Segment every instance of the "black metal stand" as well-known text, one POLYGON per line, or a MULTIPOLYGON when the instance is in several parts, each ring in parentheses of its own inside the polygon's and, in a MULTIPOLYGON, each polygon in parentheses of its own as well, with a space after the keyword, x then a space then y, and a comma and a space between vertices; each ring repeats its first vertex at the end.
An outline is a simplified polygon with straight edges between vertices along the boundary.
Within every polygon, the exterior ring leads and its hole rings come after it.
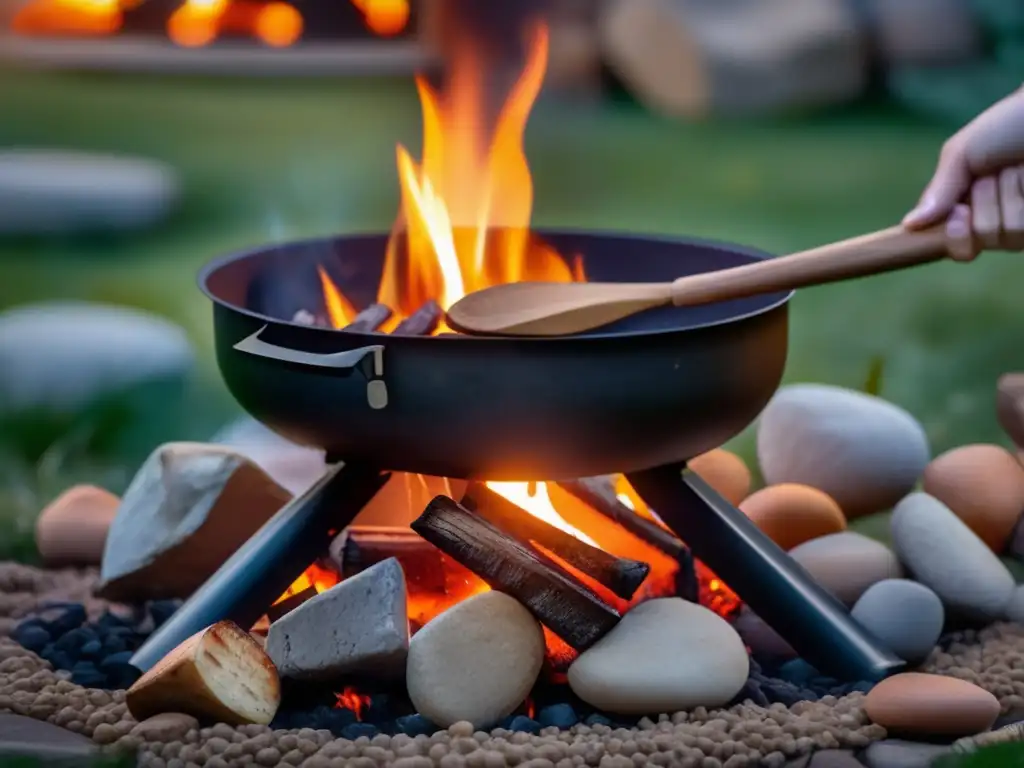
POLYGON ((695 556, 710 568, 807 661, 823 672, 845 680, 877 681, 903 669, 905 662, 883 647, 852 620, 844 606, 815 582, 808 573, 757 528, 749 518, 730 504, 684 464, 670 465, 627 475, 629 482, 659 516, 692 550, 695 556))
POLYGON ((328 549, 331 533, 345 528, 386 483, 391 475, 369 467, 339 461, 312 487, 280 510, 226 561, 143 645, 129 662, 145 673, 190 636, 219 621, 230 620, 248 630, 304 571, 312 563, 328 549))

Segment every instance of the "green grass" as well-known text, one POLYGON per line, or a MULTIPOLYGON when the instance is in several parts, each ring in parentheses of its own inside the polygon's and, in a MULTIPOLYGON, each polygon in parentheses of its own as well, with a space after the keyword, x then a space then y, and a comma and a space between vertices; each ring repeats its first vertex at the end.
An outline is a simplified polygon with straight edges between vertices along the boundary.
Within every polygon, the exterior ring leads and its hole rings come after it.
MULTIPOLYGON (((418 150, 419 109, 410 83, 386 81, 253 81, 0 72, 0 146, 43 145, 137 153, 166 160, 181 172, 187 195, 175 217, 151 232, 124 237, 36 241, 0 241, 0 308, 47 298, 79 298, 135 305, 166 315, 183 325, 196 341, 202 362, 188 411, 201 404, 204 412, 174 432, 151 434, 150 444, 177 437, 204 438, 233 412, 217 380, 212 358, 208 305, 195 287, 195 273, 208 259, 238 247, 314 234, 387 228, 398 205, 393 145, 399 140, 418 150)), ((527 149, 536 184, 535 223, 708 236, 784 253, 890 225, 911 205, 927 177, 949 126, 928 124, 879 106, 799 118, 686 125, 657 119, 628 102, 611 100, 593 106, 542 102, 530 124, 527 149)), ((1024 259, 997 253, 968 266, 944 264, 859 282, 804 291, 793 301, 788 381, 813 380, 860 388, 873 386, 921 418, 937 451, 966 441, 1004 441, 995 420, 993 398, 995 377, 1022 364, 1024 259), (873 373, 884 360, 884 377, 873 373)), ((108 461, 85 446, 44 484, 36 480, 38 452, 15 472, 34 497, 5 480, 8 493, 23 499, 18 516, 30 518, 42 500, 80 474, 108 461)), ((127 476, 141 456, 113 459, 112 474, 127 476)), ((752 459, 749 431, 734 444, 752 459)))

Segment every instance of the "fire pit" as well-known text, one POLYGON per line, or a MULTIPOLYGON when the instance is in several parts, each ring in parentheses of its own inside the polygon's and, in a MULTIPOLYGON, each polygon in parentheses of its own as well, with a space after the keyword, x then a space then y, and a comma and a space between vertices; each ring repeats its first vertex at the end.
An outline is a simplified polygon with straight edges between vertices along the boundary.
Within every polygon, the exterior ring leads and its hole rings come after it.
MULTIPOLYGON (((537 24, 528 38, 526 65, 492 127, 483 120, 479 52, 468 42, 462 44, 444 96, 419 80, 425 127, 422 163, 398 146, 402 209, 394 233, 318 240, 260 249, 220 260, 203 271, 201 286, 213 301, 217 354, 222 373, 235 398, 256 418, 297 443, 326 449, 332 468, 307 494, 282 510, 244 545, 131 660, 147 671, 187 638, 222 619, 251 626, 378 492, 393 471, 479 481, 486 493, 532 506, 525 482, 573 481, 577 495, 595 492, 577 479, 624 471, 632 487, 657 510, 660 521, 636 515, 682 552, 681 540, 767 622, 784 629, 790 644, 823 671, 858 680, 879 680, 904 664, 851 622, 844 608, 722 497, 685 467, 686 460, 722 444, 750 423, 775 391, 785 363, 788 295, 780 294, 703 307, 652 311, 589 334, 555 339, 468 338, 449 333, 441 310, 465 293, 494 283, 524 280, 660 281, 764 258, 744 249, 698 242, 608 234, 530 231, 532 186, 522 144, 527 118, 543 82, 548 44, 546 26, 537 24)), ((612 557, 553 512, 555 526, 524 530, 522 509, 473 513, 450 498, 438 498, 412 527, 494 588, 514 595, 555 635, 580 652, 617 624, 621 610, 563 567, 564 562, 629 601, 647 572, 612 557), (639 581, 624 588, 612 571, 632 568, 639 581)))

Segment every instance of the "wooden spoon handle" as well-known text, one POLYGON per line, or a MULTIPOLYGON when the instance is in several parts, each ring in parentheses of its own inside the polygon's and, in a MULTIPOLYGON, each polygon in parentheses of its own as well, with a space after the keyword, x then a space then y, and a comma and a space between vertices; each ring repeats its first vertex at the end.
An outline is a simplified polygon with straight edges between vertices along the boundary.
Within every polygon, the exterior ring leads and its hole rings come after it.
POLYGON ((912 233, 899 226, 806 251, 738 267, 679 278, 671 284, 672 303, 678 306, 707 303, 834 282, 906 268, 939 260, 948 255, 944 225, 912 233))

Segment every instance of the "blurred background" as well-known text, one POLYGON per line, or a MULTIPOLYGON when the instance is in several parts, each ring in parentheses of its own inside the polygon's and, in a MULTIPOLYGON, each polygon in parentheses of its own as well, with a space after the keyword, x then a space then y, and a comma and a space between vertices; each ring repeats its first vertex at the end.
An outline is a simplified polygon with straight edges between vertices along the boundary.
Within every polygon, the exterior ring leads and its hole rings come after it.
MULTIPOLYGON (((149 450, 165 440, 210 440, 241 416, 218 378, 211 350, 210 306, 195 286, 196 274, 205 261, 246 246, 338 232, 389 229, 399 205, 395 143, 419 152, 422 128, 413 72, 444 74, 454 40, 468 28, 487 38, 497 78, 517 74, 516 21, 542 11, 550 22, 551 48, 545 89, 528 125, 526 148, 535 183, 534 223, 710 237, 785 253, 894 224, 912 204, 930 175, 940 144, 953 130, 1024 82, 1024 5, 1006 0, 383 0, 0 0, 0 558, 30 556, 32 519, 46 502, 77 481, 121 491, 149 450)), ((873 391, 909 409, 928 429, 934 452, 976 440, 1008 444, 995 420, 995 378, 1024 366, 1024 259, 992 253, 969 266, 946 264, 850 284, 804 291, 794 300, 787 380, 824 382, 873 391)), ((751 434, 743 434, 732 447, 752 459, 751 434)))

